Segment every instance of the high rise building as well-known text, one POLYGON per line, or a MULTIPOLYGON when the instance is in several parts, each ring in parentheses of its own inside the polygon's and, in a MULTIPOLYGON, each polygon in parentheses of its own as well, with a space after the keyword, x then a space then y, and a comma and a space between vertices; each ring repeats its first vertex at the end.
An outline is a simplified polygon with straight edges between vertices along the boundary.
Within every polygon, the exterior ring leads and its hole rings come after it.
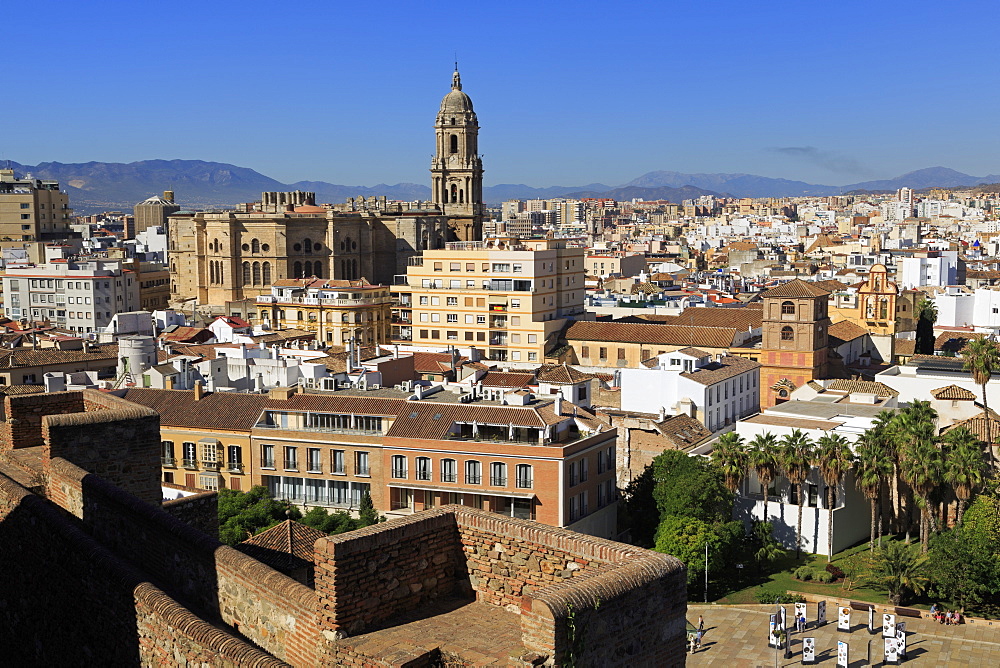
POLYGON ((29 176, 25 178, 17 178, 13 169, 0 169, 0 241, 39 241, 64 239, 71 234, 69 226, 73 211, 69 207, 68 195, 61 190, 58 181, 33 179, 29 176))
POLYGON ((562 329, 567 319, 584 314, 584 249, 568 248, 562 240, 497 237, 480 242, 459 242, 448 244, 444 250, 428 250, 419 258, 413 258, 401 285, 392 288, 395 299, 393 337, 397 343, 407 343, 419 348, 480 347, 490 360, 539 362, 543 360, 547 340, 562 329))
POLYGON ((436 140, 436 151, 431 168, 433 200, 450 219, 449 224, 458 239, 469 241, 480 238, 484 207, 482 199, 483 166, 481 157, 478 153, 478 120, 470 97, 462 91, 461 79, 456 65, 452 83, 452 89, 442 100, 435 124, 436 140))
POLYGON ((180 206, 174 203, 174 191, 164 191, 162 196, 154 196, 134 206, 135 234, 142 232, 150 227, 165 227, 169 216, 181 210, 180 206))

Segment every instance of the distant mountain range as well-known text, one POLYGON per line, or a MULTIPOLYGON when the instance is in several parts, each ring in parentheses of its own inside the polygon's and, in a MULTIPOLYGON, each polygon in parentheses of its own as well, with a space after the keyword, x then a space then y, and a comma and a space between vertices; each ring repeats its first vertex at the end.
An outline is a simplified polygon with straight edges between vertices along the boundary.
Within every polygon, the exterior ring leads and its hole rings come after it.
MULTIPOLYGON (((96 162, 70 164, 47 162, 32 166, 12 162, 11 166, 21 175, 30 173, 36 178, 57 180, 69 192, 71 205, 80 214, 110 210, 130 210, 137 202, 172 188, 180 205, 192 208, 231 207, 238 203, 256 201, 264 191, 306 190, 316 192, 318 202, 342 202, 348 197, 379 195, 402 200, 430 199, 429 186, 414 183, 380 184, 373 186, 347 186, 318 181, 303 181, 285 184, 250 169, 229 164, 191 160, 149 160, 125 164, 96 162)), ((745 174, 691 174, 668 171, 649 172, 621 186, 613 186, 597 183, 580 186, 555 186, 540 188, 519 184, 499 184, 483 188, 486 204, 495 205, 508 199, 571 197, 605 197, 623 200, 638 198, 649 200, 664 199, 676 202, 704 195, 749 197, 822 196, 858 191, 893 191, 905 186, 919 190, 934 187, 958 187, 1000 182, 1000 175, 972 176, 941 166, 914 171, 892 179, 868 181, 842 186, 831 186, 745 174)))

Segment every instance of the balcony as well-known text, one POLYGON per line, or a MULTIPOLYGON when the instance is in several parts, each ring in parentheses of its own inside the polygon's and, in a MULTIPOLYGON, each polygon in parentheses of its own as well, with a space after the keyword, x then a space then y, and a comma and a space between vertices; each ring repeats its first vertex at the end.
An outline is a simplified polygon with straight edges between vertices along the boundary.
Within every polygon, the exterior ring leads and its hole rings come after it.
POLYGON ((490 485, 498 487, 506 487, 507 483, 507 477, 491 476, 490 479, 490 485))
POLYGON ((298 471, 297 464, 297 460, 293 459, 287 459, 283 461, 285 471, 298 471))
POLYGON ((256 303, 277 303, 278 299, 272 295, 260 295, 256 297, 256 303))
POLYGON ((506 329, 508 325, 507 319, 494 319, 490 321, 489 327, 492 329, 506 329))
POLYGON ((182 461, 183 468, 195 470, 198 468, 196 459, 192 459, 184 458, 182 461))
POLYGON ((457 473, 441 473, 441 481, 449 483, 456 483, 458 479, 457 473))
POLYGON ((210 461, 202 460, 201 464, 203 469, 211 471, 219 469, 220 465, 219 461, 210 461))
POLYGON ((267 469, 275 469, 275 459, 263 459, 261 462, 261 467, 267 469))
POLYGON ((164 455, 161 459, 161 465, 165 467, 176 467, 176 460, 173 456, 168 457, 164 455))
POLYGON ((226 470, 231 473, 244 473, 244 465, 240 462, 229 462, 226 467, 226 470))
POLYGON ((255 429, 282 429, 290 431, 298 431, 317 432, 339 434, 380 436, 385 432, 381 430, 359 429, 355 428, 339 427, 321 427, 292 425, 286 426, 264 423, 259 423, 254 426, 255 429))

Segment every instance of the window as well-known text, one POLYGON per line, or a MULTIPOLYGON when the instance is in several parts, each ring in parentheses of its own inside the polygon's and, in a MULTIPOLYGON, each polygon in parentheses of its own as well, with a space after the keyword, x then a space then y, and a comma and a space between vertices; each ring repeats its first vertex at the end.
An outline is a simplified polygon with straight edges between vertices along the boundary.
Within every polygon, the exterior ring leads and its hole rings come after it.
POLYGON ((274 468, 274 445, 260 445, 260 464, 261 468, 270 469, 274 468))
POLYGON ((568 485, 571 487, 577 485, 577 466, 576 462, 568 462, 567 465, 567 471, 568 485))
POLYGON ((531 489, 533 482, 533 469, 532 465, 524 464, 518 464, 516 467, 516 488, 531 489))
POLYGON ((175 466, 174 452, 173 447, 174 445, 172 441, 161 441, 161 463, 165 466, 175 466))
POLYGON ((195 443, 191 442, 183 442, 183 466, 186 468, 197 468, 197 447, 195 443))
POLYGON ((581 351, 581 357, 586 358, 590 358, 590 350, 589 346, 582 346, 581 351))
POLYGON ((794 302, 788 301, 784 301, 781 305, 781 313, 784 315, 794 315, 796 311, 794 302))
POLYGON ((500 462, 495 462, 490 464, 490 483, 492 486, 505 487, 507 484, 507 464, 500 462))
POLYGON ((624 348, 618 348, 617 354, 617 358, 620 362, 621 361, 626 359, 626 349, 624 348))
POLYGON ((401 479, 407 479, 407 458, 402 455, 393 455, 391 459, 391 474, 392 478, 401 479))
POLYGON ((449 270, 452 271, 461 271, 461 264, 456 262, 451 262, 450 265, 449 270))
POLYGON ((243 473, 242 452, 242 447, 237 445, 229 445, 227 449, 227 467, 230 472, 243 473))
POLYGON ((447 322, 450 323, 457 323, 458 321, 458 315, 449 313, 450 314, 446 314, 447 316, 447 322))
POLYGON ((307 453, 307 472, 314 473, 322 473, 321 460, 321 450, 318 448, 308 448, 307 453))
POLYGON ((345 452, 342 450, 331 450, 331 473, 338 474, 345 474, 345 452))
POLYGON ((465 462, 465 484, 470 485, 479 485, 482 481, 482 471, 481 462, 473 460, 469 460, 465 462))
POLYGON ((607 348, 605 347, 600 347, 599 350, 599 359, 604 360, 608 359, 607 358, 607 348))
POLYGON ((417 457, 415 460, 415 480, 431 481, 432 470, 431 459, 427 457, 417 457))
POLYGON ((369 458, 369 452, 355 452, 355 474, 361 476, 366 476, 370 475, 369 458))
POLYGON ((457 462, 453 459, 441 459, 441 471, 440 476, 441 482, 457 482, 457 462))
POLYGON ((458 298, 456 297, 447 297, 447 305, 450 306, 458 306, 458 298))
POLYGON ((529 334, 527 339, 529 344, 537 343, 537 335, 533 334, 529 334))
POLYGON ((206 476, 199 476, 199 487, 205 490, 214 491, 218 491, 218 483, 219 477, 216 475, 208 475, 206 476))
POLYGON ((284 446, 284 469, 287 471, 297 471, 297 448, 292 446, 284 446))
POLYGON ((780 339, 783 341, 794 341, 794 333, 793 329, 789 326, 783 326, 780 332, 780 339))
POLYGON ((580 461, 580 482, 585 482, 588 480, 589 472, 589 459, 585 458, 580 461))
POLYGON ((569 500, 569 518, 570 522, 574 521, 578 518, 579 514, 578 507, 578 500, 576 496, 572 496, 569 500))
POLYGON ((597 459, 597 474, 599 475, 603 473, 605 469, 605 455, 604 451, 599 451, 597 459))

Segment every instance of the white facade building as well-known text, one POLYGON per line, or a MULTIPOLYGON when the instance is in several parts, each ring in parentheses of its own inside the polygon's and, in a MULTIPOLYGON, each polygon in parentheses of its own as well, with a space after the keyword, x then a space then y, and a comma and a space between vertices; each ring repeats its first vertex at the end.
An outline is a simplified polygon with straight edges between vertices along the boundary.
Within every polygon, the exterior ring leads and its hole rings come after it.
POLYGON ((916 257, 900 258, 898 265, 898 272, 900 287, 904 289, 908 289, 926 286, 943 286, 955 284, 957 280, 958 258, 958 251, 940 251, 932 254, 928 257, 916 257))
POLYGON ((937 319, 935 324, 940 327, 964 327, 972 325, 974 318, 976 296, 962 286, 947 286, 944 292, 934 295, 932 300, 937 310, 937 319))

